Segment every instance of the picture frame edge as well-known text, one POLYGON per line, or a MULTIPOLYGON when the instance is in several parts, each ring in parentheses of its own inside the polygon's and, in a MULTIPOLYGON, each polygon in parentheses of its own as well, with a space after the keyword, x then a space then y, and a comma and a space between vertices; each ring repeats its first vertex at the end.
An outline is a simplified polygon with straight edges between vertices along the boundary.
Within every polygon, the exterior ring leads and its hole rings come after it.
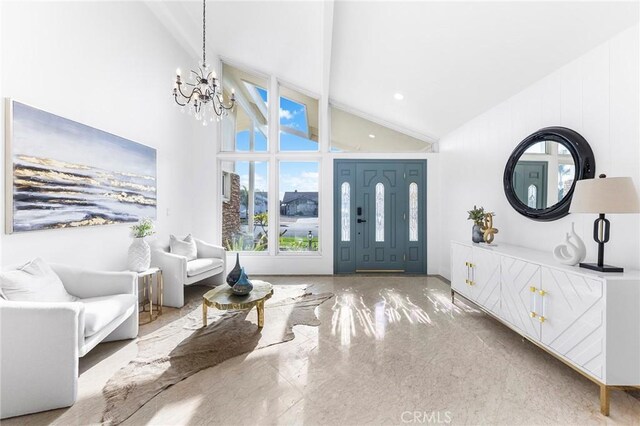
POLYGON ((5 174, 4 178, 5 182, 5 234, 14 234, 13 223, 13 166, 12 147, 13 125, 13 99, 7 96, 4 103, 5 105, 5 130, 4 134, 5 142, 5 174))

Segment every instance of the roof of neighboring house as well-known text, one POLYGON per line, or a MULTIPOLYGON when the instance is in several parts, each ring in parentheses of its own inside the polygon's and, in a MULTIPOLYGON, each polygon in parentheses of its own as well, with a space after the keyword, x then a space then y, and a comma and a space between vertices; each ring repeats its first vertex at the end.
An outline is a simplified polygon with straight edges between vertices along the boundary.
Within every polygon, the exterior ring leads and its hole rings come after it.
POLYGON ((309 200, 318 203, 318 192, 301 192, 295 191, 293 192, 285 192, 282 202, 283 204, 287 204, 297 200, 302 199, 309 200))

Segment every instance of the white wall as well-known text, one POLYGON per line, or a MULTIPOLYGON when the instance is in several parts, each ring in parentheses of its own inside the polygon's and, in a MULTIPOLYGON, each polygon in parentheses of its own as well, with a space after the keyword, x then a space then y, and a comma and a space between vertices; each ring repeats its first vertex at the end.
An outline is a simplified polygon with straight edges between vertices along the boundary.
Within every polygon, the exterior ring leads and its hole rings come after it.
MULTIPOLYGON (((158 149, 158 215, 157 228, 160 234, 190 232, 193 210, 190 204, 193 173, 191 166, 193 152, 195 120, 178 112, 170 95, 174 72, 177 66, 186 67, 195 62, 168 34, 141 2, 2 2, 1 39, 2 74, 0 84, 2 97, 9 97, 61 116, 95 127, 158 149)), ((127 224, 77 229, 53 230, 1 236, 2 264, 7 265, 25 261, 39 255, 49 261, 70 263, 95 268, 124 269, 130 238, 127 224)))
MULTIPOLYGON (((475 203, 497 213, 494 223, 500 232, 496 237, 496 243, 504 242, 549 251, 560 242, 573 220, 588 249, 588 260, 594 261, 598 248, 592 238, 592 223, 596 216, 572 214, 555 222, 537 222, 528 219, 514 211, 508 203, 503 191, 502 178, 506 162, 513 149, 526 136, 543 127, 557 125, 572 128, 585 137, 592 147, 596 161, 596 174, 605 173, 609 176, 632 176, 637 189, 640 189, 640 90, 639 29, 636 25, 598 46, 581 57, 556 71, 499 105, 470 121, 441 140, 441 161, 440 196, 442 221, 440 273, 450 278, 449 244, 451 240, 470 240, 471 226, 466 213, 475 203)), ((605 247, 605 262, 640 270, 640 215, 611 215, 611 240, 605 247)))

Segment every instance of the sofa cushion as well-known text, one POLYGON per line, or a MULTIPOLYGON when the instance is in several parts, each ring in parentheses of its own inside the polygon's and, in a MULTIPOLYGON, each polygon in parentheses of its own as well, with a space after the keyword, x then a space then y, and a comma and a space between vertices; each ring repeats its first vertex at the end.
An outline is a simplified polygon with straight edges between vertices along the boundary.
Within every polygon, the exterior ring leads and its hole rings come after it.
POLYGON ((49 302, 75 302, 77 298, 69 294, 66 290, 61 280, 46 262, 39 257, 16 269, 0 273, 0 292, 3 298, 12 301, 49 302))
POLYGON ((196 243, 191 234, 188 234, 182 241, 173 235, 170 235, 170 252, 174 254, 186 257, 188 262, 197 258, 197 247, 196 243))
POLYGON ((201 274, 209 271, 223 266, 223 260, 216 258, 200 258, 187 262, 187 276, 189 277, 201 274))
POLYGON ((85 338, 90 337, 101 330, 115 319, 125 313, 131 306, 135 306, 138 301, 136 296, 131 294, 118 294, 114 295, 81 299, 80 300, 84 305, 85 331, 85 338))

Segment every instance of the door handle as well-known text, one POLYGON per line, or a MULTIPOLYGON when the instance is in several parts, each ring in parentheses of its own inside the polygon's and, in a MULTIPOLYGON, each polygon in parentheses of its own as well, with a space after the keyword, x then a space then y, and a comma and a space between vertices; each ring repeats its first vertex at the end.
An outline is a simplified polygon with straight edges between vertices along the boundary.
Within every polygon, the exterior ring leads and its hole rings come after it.
POLYGON ((357 223, 365 223, 366 221, 367 220, 363 219, 358 218, 357 221, 357 223))

